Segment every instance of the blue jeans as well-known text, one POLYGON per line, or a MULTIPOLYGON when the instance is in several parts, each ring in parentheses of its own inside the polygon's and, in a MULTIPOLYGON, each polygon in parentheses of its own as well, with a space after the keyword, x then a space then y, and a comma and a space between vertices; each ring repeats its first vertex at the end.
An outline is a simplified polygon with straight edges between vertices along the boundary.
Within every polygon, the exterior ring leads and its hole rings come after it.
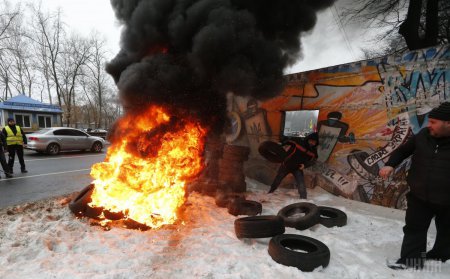
POLYGON ((288 170, 284 165, 281 165, 268 193, 271 193, 275 191, 279 186, 282 180, 290 173, 293 175, 296 181, 296 185, 301 199, 306 199, 307 197, 306 186, 305 187, 304 176, 303 171, 299 169, 296 169, 292 171, 288 170))

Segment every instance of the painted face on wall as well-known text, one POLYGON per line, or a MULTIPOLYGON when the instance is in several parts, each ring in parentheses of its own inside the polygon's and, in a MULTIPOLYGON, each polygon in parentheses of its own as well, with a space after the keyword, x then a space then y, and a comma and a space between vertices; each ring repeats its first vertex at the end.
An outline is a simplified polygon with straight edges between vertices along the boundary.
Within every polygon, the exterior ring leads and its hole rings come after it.
POLYGON ((444 121, 432 118, 429 118, 428 124, 428 128, 430 133, 433 137, 443 137, 450 136, 450 121, 444 121))

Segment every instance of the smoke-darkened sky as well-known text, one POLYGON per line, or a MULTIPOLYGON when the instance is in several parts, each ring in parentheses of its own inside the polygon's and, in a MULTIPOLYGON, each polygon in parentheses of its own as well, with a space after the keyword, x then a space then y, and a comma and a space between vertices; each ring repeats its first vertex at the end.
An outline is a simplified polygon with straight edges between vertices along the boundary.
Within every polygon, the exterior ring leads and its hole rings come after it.
POLYGON ((138 108, 148 103, 180 107, 197 112, 201 119, 224 119, 226 114, 226 94, 232 91, 235 95, 251 97, 262 100, 278 95, 283 89, 283 72, 286 67, 295 63, 301 52, 301 35, 313 29, 317 21, 317 12, 326 8, 333 4, 335 0, 132 0, 111 0, 117 18, 124 26, 121 38, 121 49, 117 56, 107 65, 107 71, 114 77, 120 92, 121 98, 127 107, 138 108))
MULTIPOLYGON (((354 54, 352 54, 344 39, 344 32, 337 26, 336 19, 332 12, 332 7, 318 13, 318 20, 314 29, 303 37, 303 55, 296 62, 293 66, 287 69, 287 73, 298 72, 325 67, 333 65, 341 64, 363 59, 360 47, 367 44, 366 40, 372 36, 367 33, 365 34, 355 26, 345 26, 345 30, 353 50, 354 54)), ((54 10, 60 6, 63 11, 63 19, 71 31, 87 34, 93 30, 96 30, 106 37, 109 52, 108 56, 112 59, 120 49, 120 24, 116 19, 111 5, 110 0, 80 0, 76 1, 68 0, 44 0, 42 4, 45 9, 54 10)), ((348 5, 349 0, 338 0, 335 5, 338 10, 343 6, 348 5)))

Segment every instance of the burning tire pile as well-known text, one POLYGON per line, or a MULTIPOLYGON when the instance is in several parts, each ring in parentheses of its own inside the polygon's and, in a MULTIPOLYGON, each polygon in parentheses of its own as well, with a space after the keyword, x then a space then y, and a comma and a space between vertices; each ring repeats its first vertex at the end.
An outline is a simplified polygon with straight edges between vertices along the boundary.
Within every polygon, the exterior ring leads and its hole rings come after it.
POLYGON ((123 225, 130 229, 147 230, 151 228, 143 224, 135 221, 131 219, 125 219, 124 220, 125 216, 123 212, 114 212, 104 209, 101 207, 93 207, 88 204, 92 201, 91 196, 94 189, 94 184, 90 184, 81 190, 77 196, 68 204, 69 208, 74 215, 78 217, 86 217, 98 220, 121 221, 123 225))
POLYGON ((330 257, 330 251, 328 247, 320 241, 310 237, 294 234, 284 234, 286 227, 290 227, 300 230, 305 230, 317 224, 321 224, 327 227, 342 226, 347 225, 347 217, 344 212, 335 208, 322 206, 318 206, 314 204, 305 202, 300 202, 283 207, 276 215, 266 215, 246 217, 236 219, 234 223, 235 231, 237 238, 263 238, 272 237, 269 243, 268 252, 274 261, 283 265, 296 267, 302 271, 309 272, 320 266, 324 268, 329 265, 330 257))

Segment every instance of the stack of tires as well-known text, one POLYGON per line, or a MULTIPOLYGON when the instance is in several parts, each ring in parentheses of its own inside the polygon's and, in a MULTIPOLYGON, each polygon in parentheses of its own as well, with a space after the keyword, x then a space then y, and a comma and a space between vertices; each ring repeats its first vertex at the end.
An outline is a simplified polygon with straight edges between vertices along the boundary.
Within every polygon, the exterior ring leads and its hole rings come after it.
POLYGON ((210 196, 214 196, 216 192, 219 187, 219 181, 218 177, 220 168, 219 161, 221 157, 223 145, 220 140, 211 138, 206 142, 205 149, 205 156, 207 164, 205 168, 201 174, 198 179, 193 185, 189 187, 189 191, 196 191, 203 194, 210 196))
POLYGON ((310 203, 302 202, 289 205, 281 209, 277 215, 266 215, 246 217, 236 219, 234 225, 237 238, 263 238, 272 237, 269 243, 268 252, 274 261, 283 265, 296 267, 302 271, 309 272, 320 266, 324 268, 329 265, 330 257, 330 251, 328 247, 320 241, 310 237, 293 234, 284 234, 286 227, 292 227, 301 230, 307 229, 319 223, 327 227, 340 226, 346 225, 347 221, 347 217, 345 213, 335 208, 320 206, 310 203))
POLYGON ((222 158, 219 162, 220 167, 219 174, 219 187, 224 191, 229 191, 239 193, 246 192, 246 186, 244 170, 244 162, 248 160, 248 158, 250 151, 249 147, 244 146, 228 145, 224 145, 222 154, 222 158))

